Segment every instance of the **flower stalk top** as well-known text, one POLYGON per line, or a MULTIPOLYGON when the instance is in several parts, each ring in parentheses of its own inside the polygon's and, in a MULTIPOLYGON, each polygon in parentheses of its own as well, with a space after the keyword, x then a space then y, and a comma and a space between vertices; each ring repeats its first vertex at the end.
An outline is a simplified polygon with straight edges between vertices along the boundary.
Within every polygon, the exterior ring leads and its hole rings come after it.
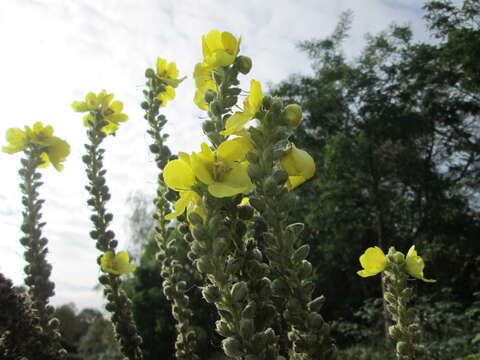
POLYGON ((157 100, 161 101, 160 107, 164 107, 172 100, 176 97, 175 88, 187 77, 179 78, 179 71, 177 68, 176 63, 172 62, 168 63, 166 59, 158 57, 156 67, 156 71, 155 75, 164 85, 164 90, 158 93, 156 97, 157 100))
POLYGON ((233 64, 238 53, 241 40, 236 38, 230 32, 221 32, 218 30, 212 30, 206 35, 202 35, 202 51, 204 59, 204 63, 212 67, 227 66, 233 64))
POLYGON ((92 92, 87 94, 84 102, 80 101, 74 101, 71 105, 72 109, 77 112, 90 112, 84 116, 83 121, 84 126, 89 127, 96 121, 100 121, 95 116, 97 113, 107 124, 100 130, 107 135, 115 133, 117 130, 120 122, 124 122, 128 120, 128 116, 122 112, 123 108, 123 103, 120 101, 113 101, 114 94, 109 94, 103 89, 98 95, 92 92))
POLYGON ((11 128, 7 130, 6 137, 9 144, 2 147, 2 151, 11 154, 25 150, 31 145, 38 147, 41 151, 40 157, 42 162, 38 167, 46 167, 51 163, 58 172, 64 169, 63 163, 70 152, 70 147, 67 142, 53 135, 54 130, 52 126, 45 126, 40 122, 36 122, 32 128, 25 126, 23 131, 18 128, 11 128))
POLYGON ((136 265, 130 263, 129 255, 127 251, 122 251, 116 254, 111 251, 107 251, 101 258, 100 263, 101 261, 101 266, 102 270, 111 274, 117 275, 121 275, 129 273, 135 271, 136 265))
MULTIPOLYGON (((357 272, 358 276, 365 277, 373 276, 385 270, 390 263, 389 259, 379 247, 370 247, 361 255, 359 259, 363 269, 357 272)), ((417 253, 413 244, 409 250, 406 257, 400 252, 396 252, 396 262, 403 264, 405 272, 417 279, 427 282, 436 282, 436 280, 426 279, 423 272, 425 265, 423 260, 417 253)))

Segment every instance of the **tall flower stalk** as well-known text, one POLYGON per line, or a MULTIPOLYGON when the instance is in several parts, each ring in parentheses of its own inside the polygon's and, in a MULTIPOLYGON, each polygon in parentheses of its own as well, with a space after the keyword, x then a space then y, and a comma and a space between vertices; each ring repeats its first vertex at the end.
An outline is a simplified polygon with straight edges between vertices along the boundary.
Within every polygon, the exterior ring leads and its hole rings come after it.
POLYGON ((117 340, 120 345, 122 353, 128 360, 141 360, 143 356, 140 346, 143 340, 139 335, 134 321, 131 302, 121 288, 121 282, 120 275, 133 271, 135 266, 129 263, 128 252, 115 252, 118 244, 114 232, 108 228, 114 216, 106 210, 106 204, 111 197, 105 178, 106 171, 103 167, 103 158, 105 150, 100 147, 107 135, 114 133, 118 128, 119 122, 127 121, 128 117, 122 113, 123 105, 120 101, 111 102, 114 96, 103 91, 97 95, 90 93, 86 97, 86 102, 75 102, 71 105, 76 112, 89 112, 84 118, 84 124, 88 127, 87 136, 89 143, 85 145, 87 152, 83 157, 89 184, 86 188, 90 195, 87 203, 92 209, 91 220, 94 228, 90 233, 91 238, 95 240, 97 249, 104 253, 97 260, 104 274, 99 277, 99 281, 103 286, 107 302, 106 310, 112 313, 111 319, 114 325, 117 340))
MULTIPOLYGON (((168 227, 168 221, 165 217, 169 211, 169 203, 167 199, 168 189, 163 180, 163 170, 171 155, 169 148, 164 144, 168 134, 161 133, 167 121, 165 117, 159 113, 160 107, 166 106, 167 102, 174 99, 175 94, 174 90, 183 79, 178 79, 178 71, 175 63, 168 63, 165 59, 157 58, 157 70, 147 69, 146 73, 148 90, 144 91, 145 100, 142 104, 149 127, 148 132, 154 142, 150 146, 150 150, 155 157, 155 161, 159 172, 157 179, 157 186, 156 197, 154 201, 155 207, 154 219, 155 223, 155 238, 159 251, 156 256, 161 265, 161 274, 163 278, 163 287, 165 296, 172 304, 172 314, 176 322, 177 336, 175 346, 177 359, 200 359, 196 352, 198 345, 198 336, 191 322, 194 313, 190 307, 190 299, 187 293, 186 273, 175 257, 176 252, 175 241, 170 239, 168 227)), ((170 192, 170 198, 176 199, 174 192, 170 192)))
POLYGON ((414 245, 408 251, 406 256, 391 246, 387 255, 378 247, 369 247, 359 259, 363 269, 358 271, 358 275, 365 277, 374 276, 381 272, 386 285, 386 290, 384 293, 384 300, 386 304, 386 308, 394 323, 388 330, 389 334, 396 343, 396 355, 398 360, 420 360, 425 359, 426 354, 424 346, 419 344, 420 332, 420 328, 415 318, 414 310, 408 306, 413 297, 413 289, 407 285, 411 277, 430 283, 436 282, 436 280, 427 279, 424 275, 424 269, 425 265, 423 260, 417 253, 414 245))
MULTIPOLYGON (((292 357, 302 359, 335 359, 337 352, 330 335, 329 327, 319 312, 323 302, 323 297, 313 299, 314 284, 311 279, 312 273, 312 265, 307 259, 310 246, 298 244, 299 236, 304 226, 300 223, 289 224, 288 215, 295 206, 296 199, 291 190, 313 176, 315 169, 313 159, 306 153, 288 142, 289 127, 298 125, 300 115, 295 108, 292 115, 291 107, 284 108, 280 100, 267 97, 263 102, 263 110, 256 115, 260 118, 260 126, 249 128, 250 136, 255 145, 248 155, 250 165, 248 170, 256 189, 250 200, 251 204, 261 215, 267 230, 260 234, 265 246, 265 252, 273 271, 272 276, 273 280, 272 287, 277 309, 283 318, 283 326, 288 333, 288 339, 292 346, 292 357)), ((284 337, 281 345, 288 344, 284 337)))
POLYGON ((53 317, 54 311, 53 306, 49 305, 49 300, 54 294, 54 284, 50 279, 52 267, 47 261, 46 256, 48 252, 48 239, 42 235, 42 229, 46 223, 41 221, 41 211, 44 200, 39 199, 39 188, 42 184, 41 175, 37 169, 41 167, 47 167, 51 162, 58 171, 63 169, 62 163, 69 154, 69 145, 64 141, 53 135, 53 128, 49 126, 44 127, 42 123, 36 122, 32 128, 25 126, 25 131, 15 128, 7 130, 8 145, 2 148, 3 152, 12 153, 23 151, 25 158, 21 160, 22 168, 18 171, 22 180, 20 187, 22 194, 22 202, 24 206, 21 230, 25 235, 19 240, 26 249, 24 255, 27 265, 24 269, 25 273, 25 283, 28 287, 28 293, 32 303, 32 307, 39 319, 39 325, 50 340, 48 346, 50 353, 59 359, 65 357, 66 353, 60 344, 59 320, 53 317))

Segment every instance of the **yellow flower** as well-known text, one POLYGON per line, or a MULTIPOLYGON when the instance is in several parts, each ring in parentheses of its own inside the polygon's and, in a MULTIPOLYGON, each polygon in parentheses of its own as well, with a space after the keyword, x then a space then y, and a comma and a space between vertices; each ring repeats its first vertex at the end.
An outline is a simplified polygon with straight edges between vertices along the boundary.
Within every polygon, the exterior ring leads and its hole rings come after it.
POLYGON ((208 110, 208 105, 205 99, 205 93, 208 89, 218 93, 217 87, 215 82, 211 75, 214 70, 214 68, 202 62, 195 64, 193 76, 195 83, 197 89, 194 98, 194 102, 200 109, 204 110, 208 110))
POLYGON ((197 179, 208 186, 208 190, 210 194, 216 197, 228 197, 251 191, 254 187, 247 173, 248 163, 245 159, 246 154, 252 149, 252 144, 248 138, 241 137, 225 141, 218 147, 217 152, 213 152, 206 143, 202 143, 200 153, 193 153, 190 157, 191 167, 197 179))
POLYGON ((409 248, 406 258, 406 271, 413 277, 422 280, 426 282, 436 282, 436 280, 425 279, 423 272, 425 265, 423 260, 417 253, 414 245, 409 248))
POLYGON ((221 32, 218 30, 212 30, 206 35, 202 35, 202 50, 204 58, 204 62, 208 65, 213 67, 228 66, 234 62, 239 50, 240 43, 240 39, 236 39, 230 32, 221 32))
POLYGON ((2 151, 11 154, 24 150, 28 145, 28 137, 26 133, 18 128, 9 128, 6 134, 6 138, 9 144, 2 147, 2 151))
POLYGON ((161 101, 160 106, 160 107, 164 107, 167 105, 168 101, 170 101, 174 99, 176 94, 175 91, 175 89, 171 86, 166 86, 165 89, 165 91, 159 93, 156 97, 157 100, 161 101))
POLYGON ((101 129, 106 135, 113 133, 118 129, 118 125, 120 122, 124 122, 128 120, 128 116, 122 112, 123 108, 123 103, 120 101, 112 101, 115 94, 108 94, 104 89, 97 95, 91 92, 86 95, 85 102, 75 101, 71 105, 73 110, 77 112, 89 112, 89 114, 85 115, 83 119, 84 126, 90 127, 90 123, 95 121, 94 113, 98 113, 108 124, 101 129))
POLYGON ((263 101, 263 94, 262 90, 261 83, 255 80, 251 80, 250 88, 250 92, 249 96, 245 99, 243 112, 237 112, 228 118, 225 125, 225 130, 219 133, 225 135, 230 135, 235 134, 240 135, 243 129, 244 125, 253 119, 258 111, 259 111, 263 101))
POLYGON ((120 275, 132 272, 136 269, 136 264, 129 264, 129 257, 128 252, 124 251, 115 254, 111 251, 107 251, 101 258, 100 263, 101 261, 101 267, 103 271, 116 275, 120 275))
POLYGON ((167 63, 167 60, 159 57, 157 59, 157 66, 156 64, 157 71, 156 75, 166 84, 173 87, 177 87, 186 77, 179 79, 178 80, 179 72, 175 63, 173 62, 167 63))
POLYGON ((280 160, 280 164, 283 170, 287 172, 288 176, 288 180, 287 185, 288 189, 292 190, 303 183, 307 180, 313 177, 315 170, 315 164, 314 160, 306 151, 302 150, 296 148, 294 144, 291 144, 291 146, 287 151, 286 155, 280 160))
POLYGON ((40 155, 42 162, 38 167, 46 167, 51 163, 55 168, 56 170, 61 171, 64 167, 62 163, 70 153, 70 147, 67 142, 53 135, 53 128, 49 126, 44 127, 41 122, 36 122, 32 128, 25 126, 25 131, 15 128, 8 129, 6 137, 10 144, 2 148, 3 151, 7 153, 15 153, 24 150, 31 144, 37 145, 42 151, 40 155))
POLYGON ((357 274, 362 277, 366 277, 373 276, 379 273, 384 270, 387 264, 387 257, 379 247, 369 247, 365 252, 365 253, 360 256, 360 262, 363 268, 363 270, 358 271, 357 274))
POLYGON ((165 220, 170 220, 174 218, 183 214, 187 209, 187 219, 188 215, 195 212, 205 219, 206 216, 201 207, 201 197, 196 192, 192 191, 180 191, 180 198, 173 204, 174 210, 173 212, 165 216, 165 220))

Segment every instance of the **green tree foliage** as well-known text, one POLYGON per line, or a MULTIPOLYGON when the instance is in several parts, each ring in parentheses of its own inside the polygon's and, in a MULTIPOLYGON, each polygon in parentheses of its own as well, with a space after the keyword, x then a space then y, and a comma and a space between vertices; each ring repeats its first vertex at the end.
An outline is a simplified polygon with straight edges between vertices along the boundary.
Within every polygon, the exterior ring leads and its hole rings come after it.
POLYGON ((81 359, 86 360, 121 360, 125 358, 122 355, 118 344, 115 339, 113 327, 111 322, 101 316, 97 316, 90 325, 86 334, 82 338, 79 345, 79 354, 81 359))
POLYGON ((274 88, 272 94, 301 105, 304 111, 304 120, 294 136, 294 142, 314 154, 317 162, 317 178, 298 191, 303 204, 296 214, 307 223, 304 238, 316 251, 312 253, 312 263, 316 265, 319 287, 327 295, 326 312, 331 318, 345 317, 351 319, 352 309, 358 308, 364 300, 379 295, 378 278, 352 281, 358 267, 358 257, 367 246, 380 245, 386 250, 391 244, 404 251, 415 242, 429 262, 428 273, 440 281, 436 289, 448 285, 464 304, 471 303, 474 291, 480 287, 480 278, 477 271, 480 261, 478 198, 478 149, 480 101, 480 2, 467 1, 459 8, 446 1, 430 1, 425 4, 425 18, 432 34, 438 39, 432 43, 413 42, 413 34, 408 26, 393 25, 381 34, 367 36, 367 45, 356 59, 347 59, 342 49, 353 15, 345 12, 332 36, 302 42, 299 47, 308 54, 312 61, 313 74, 309 76, 294 75, 274 88))

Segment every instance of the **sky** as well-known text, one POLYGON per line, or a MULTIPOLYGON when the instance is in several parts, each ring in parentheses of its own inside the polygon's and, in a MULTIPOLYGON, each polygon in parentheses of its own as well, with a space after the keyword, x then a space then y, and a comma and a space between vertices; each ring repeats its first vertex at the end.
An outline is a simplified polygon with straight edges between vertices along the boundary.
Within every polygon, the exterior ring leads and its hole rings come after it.
MULTIPOLYGON (((189 76, 176 90, 176 99, 162 110, 169 120, 164 131, 170 135, 168 145, 173 153, 198 151, 200 143, 206 139, 201 130, 201 123, 205 116, 192 102, 195 91, 192 76, 194 65, 201 60, 201 36, 214 29, 230 32, 242 38, 240 53, 253 59, 253 70, 242 78, 242 87, 246 91, 251 78, 260 81, 267 92, 268 86, 284 80, 291 74, 310 74, 311 70, 309 59, 296 46, 299 41, 325 37, 332 32, 341 13, 353 9, 354 18, 349 38, 345 41, 345 54, 351 58, 357 56, 365 43, 364 34, 383 31, 392 23, 411 24, 416 40, 428 40, 419 0, 241 0, 0 0, 0 43, 2 47, 0 61, 0 146, 7 145, 4 136, 8 128, 30 126, 38 120, 55 128, 55 135, 70 142, 71 150, 63 171, 58 173, 53 167, 40 169, 44 183, 40 190, 40 197, 46 200, 43 206, 44 235, 49 239, 47 260, 53 265, 51 278, 56 284, 56 294, 51 300, 54 305, 74 302, 78 309, 103 306, 102 293, 94 290, 99 273, 96 258, 100 255, 89 235, 92 226, 89 221, 90 211, 86 204, 86 176, 81 158, 85 151, 86 131, 82 124, 82 115, 71 110, 71 101, 82 100, 90 90, 97 93, 104 89, 115 94, 115 99, 122 101, 130 120, 121 126, 115 137, 109 137, 104 141, 106 177, 112 198, 107 207, 114 215, 112 227, 119 241, 119 250, 127 249, 129 234, 127 223, 130 208, 127 204, 128 196, 138 190, 153 197, 155 189, 156 167, 148 148, 150 141, 141 107, 145 68, 154 66, 158 56, 177 63, 181 75, 189 76)), ((21 195, 18 185, 21 154, 10 155, 0 151, 0 271, 18 285, 23 284, 23 248, 19 243, 21 218, 21 195)))

